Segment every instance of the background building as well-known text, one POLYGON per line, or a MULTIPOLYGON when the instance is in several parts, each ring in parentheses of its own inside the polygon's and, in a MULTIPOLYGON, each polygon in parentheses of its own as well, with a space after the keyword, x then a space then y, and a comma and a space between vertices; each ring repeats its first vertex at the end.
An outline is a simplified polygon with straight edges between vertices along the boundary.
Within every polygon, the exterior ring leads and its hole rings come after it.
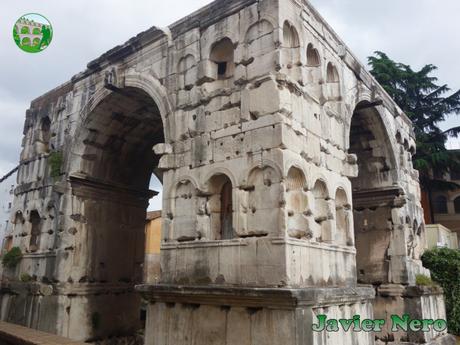
MULTIPOLYGON (((440 224, 452 231, 457 233, 457 237, 460 237, 460 171, 452 171, 441 178, 447 181, 453 182, 459 185, 459 188, 451 190, 433 190, 430 194, 427 192, 422 192, 422 202, 425 214, 425 220, 426 224, 440 224)), ((459 248, 458 242, 456 248, 459 248)), ((459 152, 460 150, 454 150, 459 152)))
POLYGON ((14 173, 8 177, 0 183, 0 238, 2 242, 8 229, 10 225, 10 218, 13 198, 14 196, 14 189, 16 181, 16 173, 14 173))
POLYGON ((155 211, 147 212, 146 225, 145 231, 146 237, 144 269, 144 282, 150 283, 157 282, 159 278, 160 272, 160 254, 161 232, 161 210, 155 211))
POLYGON ((440 224, 430 224, 426 225, 427 241, 427 247, 428 249, 444 247, 452 249, 457 249, 459 246, 457 233, 452 231, 444 226, 440 224))

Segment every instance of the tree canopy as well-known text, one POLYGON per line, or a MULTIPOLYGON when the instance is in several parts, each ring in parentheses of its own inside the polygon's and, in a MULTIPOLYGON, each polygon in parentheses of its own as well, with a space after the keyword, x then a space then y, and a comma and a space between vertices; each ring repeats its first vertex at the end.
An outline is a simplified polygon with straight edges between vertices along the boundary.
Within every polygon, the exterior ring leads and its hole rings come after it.
POLYGON ((460 90, 451 93, 447 84, 437 85, 438 79, 431 74, 436 71, 437 67, 431 64, 426 65, 416 72, 408 65, 393 61, 385 53, 377 51, 374 55, 368 58, 368 62, 371 68, 370 72, 413 122, 416 137, 417 149, 413 162, 415 167, 420 173, 420 181, 423 189, 450 189, 460 187, 454 183, 447 182, 442 179, 442 175, 450 171, 460 169, 460 156, 459 152, 447 150, 445 145, 449 137, 457 137, 460 133, 460 126, 456 126, 444 131, 439 127, 440 123, 453 114, 460 114, 460 90))

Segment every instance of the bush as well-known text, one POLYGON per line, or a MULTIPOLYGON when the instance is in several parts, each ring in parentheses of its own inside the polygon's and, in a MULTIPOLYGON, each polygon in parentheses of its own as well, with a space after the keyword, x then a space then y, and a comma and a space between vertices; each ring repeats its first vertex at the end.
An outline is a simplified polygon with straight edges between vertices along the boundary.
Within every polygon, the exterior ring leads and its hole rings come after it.
POLYGON ((22 257, 22 253, 19 247, 13 247, 3 256, 2 261, 3 266, 9 268, 13 268, 18 264, 22 257))
POLYGON ((416 277, 416 285, 423 286, 435 286, 438 285, 434 282, 433 282, 431 278, 425 275, 421 274, 417 274, 416 277))
POLYGON ((460 251, 446 248, 440 248, 431 250, 425 252, 422 257, 423 265, 431 271, 432 279, 440 285, 444 289, 448 327, 449 331, 454 334, 460 335, 460 251))

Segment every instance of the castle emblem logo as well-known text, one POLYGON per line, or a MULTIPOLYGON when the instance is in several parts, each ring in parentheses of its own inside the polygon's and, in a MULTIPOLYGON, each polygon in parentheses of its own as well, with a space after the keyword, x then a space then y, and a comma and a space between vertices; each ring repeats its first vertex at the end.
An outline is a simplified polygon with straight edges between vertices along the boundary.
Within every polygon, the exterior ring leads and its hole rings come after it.
POLYGON ((53 30, 49 21, 42 15, 34 13, 30 13, 22 16, 17 20, 13 28, 13 38, 17 46, 22 50, 29 53, 37 53, 42 51, 50 45, 53 35, 53 30))

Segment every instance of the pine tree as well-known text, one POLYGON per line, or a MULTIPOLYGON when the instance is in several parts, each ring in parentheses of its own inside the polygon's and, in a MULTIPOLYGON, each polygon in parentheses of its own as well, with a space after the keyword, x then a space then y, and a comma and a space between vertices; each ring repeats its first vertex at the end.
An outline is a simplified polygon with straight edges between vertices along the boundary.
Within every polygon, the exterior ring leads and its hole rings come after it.
POLYGON ((444 131, 439 128, 439 124, 452 114, 460 114, 460 90, 447 95, 451 91, 447 85, 437 85, 438 79, 431 74, 438 68, 431 64, 426 65, 418 71, 414 71, 410 66, 393 61, 385 53, 377 51, 374 56, 369 57, 368 61, 371 68, 370 72, 413 122, 416 137, 417 151, 413 159, 414 167, 420 172, 420 181, 422 188, 430 194, 433 189, 442 190, 460 188, 457 184, 443 180, 442 176, 448 171, 460 171, 460 155, 458 151, 450 151, 446 149, 445 145, 449 137, 456 137, 460 135, 460 125, 444 131))

